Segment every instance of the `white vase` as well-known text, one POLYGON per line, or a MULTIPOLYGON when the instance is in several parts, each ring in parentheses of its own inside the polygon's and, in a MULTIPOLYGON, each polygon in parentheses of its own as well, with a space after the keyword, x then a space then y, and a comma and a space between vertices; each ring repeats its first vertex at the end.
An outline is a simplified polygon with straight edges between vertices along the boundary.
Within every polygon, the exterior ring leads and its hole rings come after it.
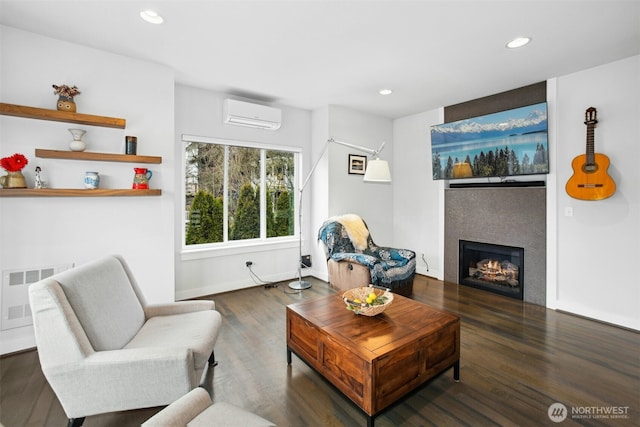
POLYGON ((84 151, 86 148, 86 143, 82 139, 86 131, 82 129, 67 129, 73 135, 73 140, 69 144, 69 148, 73 151, 84 151))

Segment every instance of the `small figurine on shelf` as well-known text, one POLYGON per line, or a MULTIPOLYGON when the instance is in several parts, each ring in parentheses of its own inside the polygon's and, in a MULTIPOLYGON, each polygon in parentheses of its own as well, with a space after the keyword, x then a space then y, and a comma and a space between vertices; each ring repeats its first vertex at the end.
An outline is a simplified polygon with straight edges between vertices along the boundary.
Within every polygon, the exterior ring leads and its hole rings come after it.
POLYGON ((46 184, 41 178, 41 172, 42 170, 38 165, 35 169, 35 181, 34 188, 37 189, 41 189, 46 188, 46 184))
POLYGON ((57 110, 64 111, 72 112, 76 112, 76 105, 74 99, 75 96, 81 93, 75 85, 71 87, 64 85, 51 85, 54 89, 54 94, 57 94, 59 97, 57 105, 57 110))

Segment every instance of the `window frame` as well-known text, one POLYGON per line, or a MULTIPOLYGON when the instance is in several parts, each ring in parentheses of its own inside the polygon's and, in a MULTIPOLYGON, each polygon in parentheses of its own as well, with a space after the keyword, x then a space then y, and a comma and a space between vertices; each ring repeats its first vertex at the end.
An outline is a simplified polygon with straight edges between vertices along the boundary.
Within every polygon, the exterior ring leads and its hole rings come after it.
MULTIPOLYGON (((192 245, 186 245, 186 229, 187 213, 184 205, 186 197, 186 155, 185 144, 191 142, 216 144, 225 146, 225 169, 227 160, 227 147, 233 146, 260 149, 260 172, 261 188, 263 188, 266 178, 266 151, 283 151, 293 153, 295 169, 293 182, 297 183, 294 198, 294 219, 299 218, 299 192, 302 163, 302 147, 287 146, 243 140, 228 139, 182 134, 181 139, 180 207, 181 213, 180 231, 182 260, 188 260, 244 253, 248 247, 255 251, 270 251, 276 249, 286 249, 298 246, 299 232, 298 220, 294 220, 294 234, 289 236, 266 237, 266 191, 260 191, 260 232, 262 237, 253 239, 235 240, 228 240, 228 207, 226 202, 224 206, 224 231, 227 241, 192 245)), ((227 177, 225 172, 225 192, 228 191, 227 177)))

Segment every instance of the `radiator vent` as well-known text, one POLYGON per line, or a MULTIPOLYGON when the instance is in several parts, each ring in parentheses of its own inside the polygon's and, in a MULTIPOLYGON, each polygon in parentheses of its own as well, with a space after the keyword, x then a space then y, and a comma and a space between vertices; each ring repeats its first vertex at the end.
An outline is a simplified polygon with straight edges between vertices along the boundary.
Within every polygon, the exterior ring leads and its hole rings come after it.
POLYGON ((65 265, 41 267, 19 270, 4 270, 2 273, 1 320, 0 329, 5 330, 30 325, 32 324, 32 314, 28 297, 28 286, 33 283, 68 269, 72 268, 72 264, 65 265))

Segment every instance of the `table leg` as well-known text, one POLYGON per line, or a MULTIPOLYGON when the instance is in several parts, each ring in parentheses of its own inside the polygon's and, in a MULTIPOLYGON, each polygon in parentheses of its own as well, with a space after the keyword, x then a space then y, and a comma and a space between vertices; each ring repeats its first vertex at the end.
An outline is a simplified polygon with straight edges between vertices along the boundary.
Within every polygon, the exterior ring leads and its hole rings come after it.
POLYGON ((453 378, 455 382, 459 382, 460 380, 460 362, 458 359, 453 366, 454 369, 453 378))
POLYGON ((290 365, 291 365, 292 362, 291 351, 288 347, 287 350, 287 364, 290 365))
POLYGON ((367 414, 367 427, 374 427, 374 417, 367 414))

